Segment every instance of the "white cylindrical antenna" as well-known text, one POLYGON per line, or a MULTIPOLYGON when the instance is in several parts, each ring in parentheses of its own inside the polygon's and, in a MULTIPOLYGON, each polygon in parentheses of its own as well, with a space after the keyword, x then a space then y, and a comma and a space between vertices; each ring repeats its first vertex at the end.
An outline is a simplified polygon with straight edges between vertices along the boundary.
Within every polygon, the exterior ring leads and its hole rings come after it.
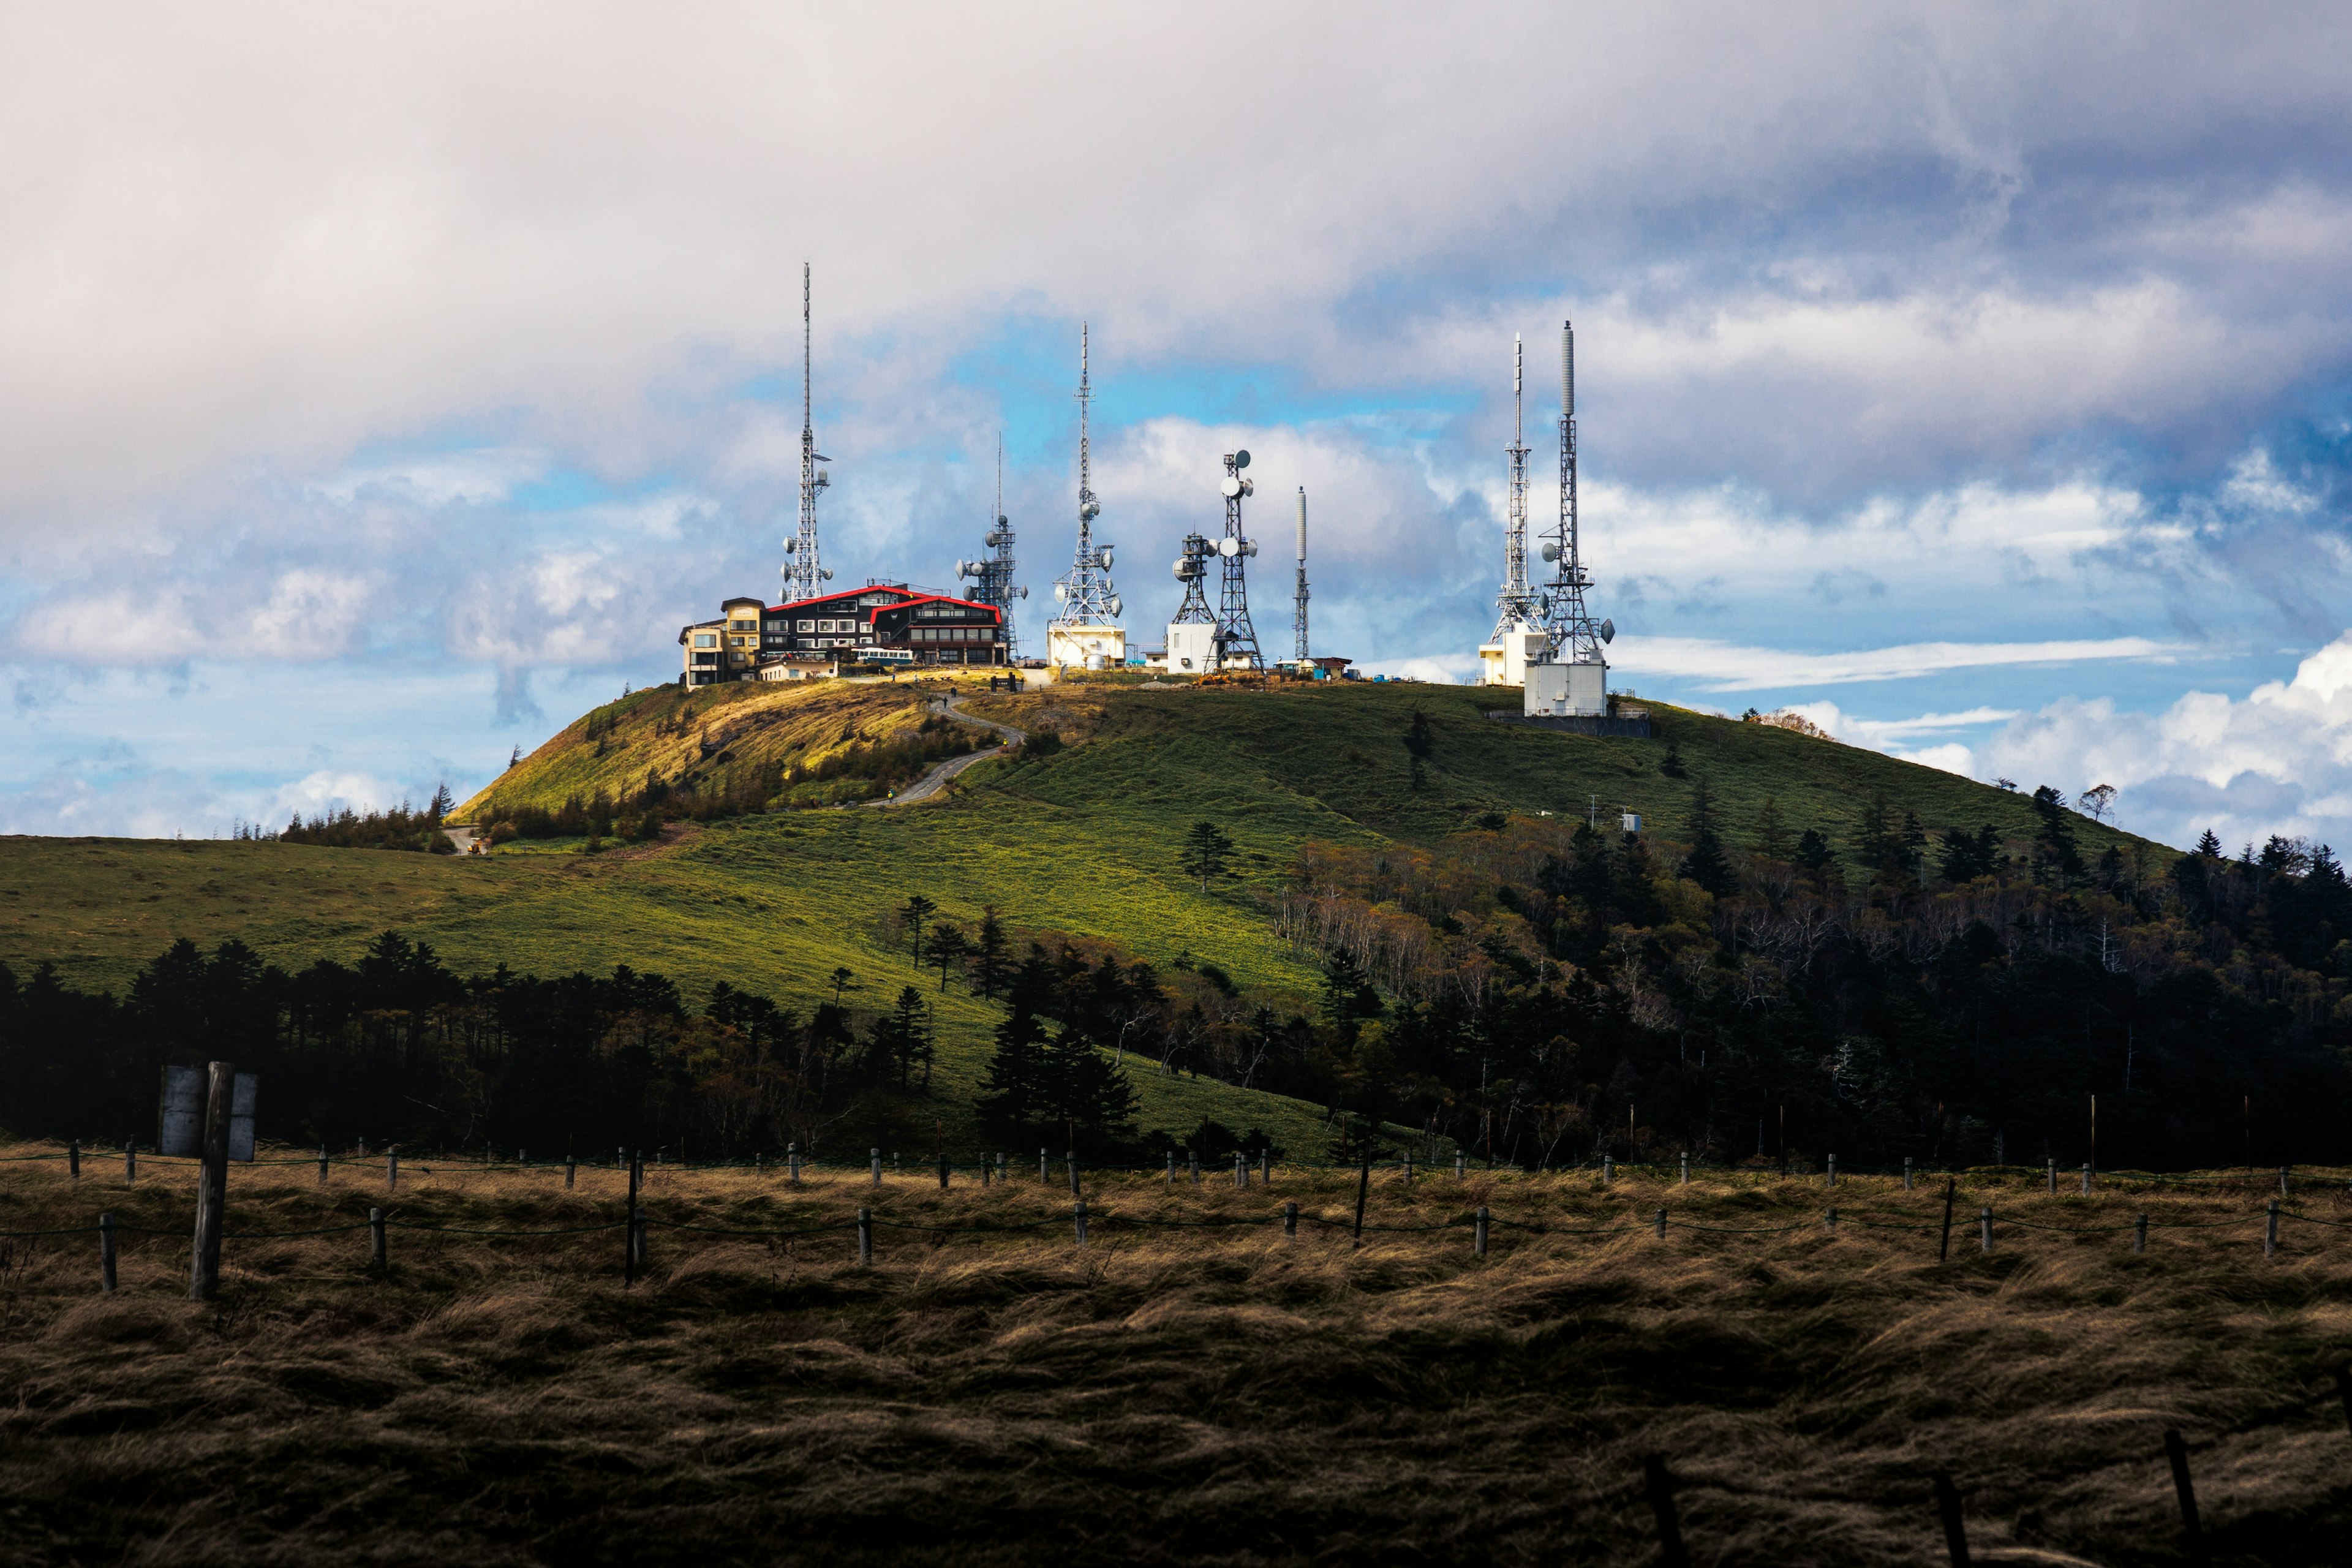
POLYGON ((1524 363, 1523 341, 1515 335, 1514 399, 1515 403, 1515 445, 1523 445, 1523 376, 1524 363))
POLYGON ((1297 553, 1297 562, 1304 563, 1307 553, 1307 500, 1303 486, 1298 489, 1297 553))
POLYGON ((1568 321, 1563 321, 1562 371, 1563 382, 1562 405, 1563 416, 1572 418, 1574 414, 1573 345, 1572 324, 1568 321))

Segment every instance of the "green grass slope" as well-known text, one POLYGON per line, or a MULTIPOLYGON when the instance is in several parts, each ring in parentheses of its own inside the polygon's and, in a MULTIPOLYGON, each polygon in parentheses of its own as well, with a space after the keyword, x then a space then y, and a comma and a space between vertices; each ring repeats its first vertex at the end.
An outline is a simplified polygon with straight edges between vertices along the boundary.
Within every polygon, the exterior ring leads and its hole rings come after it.
MULTIPOLYGON (((909 983, 939 1003, 942 1113, 964 1131, 998 1010, 914 966, 892 932, 889 912, 920 891, 948 918, 973 923, 992 903, 1016 931, 1098 940, 1168 969, 1185 952, 1225 969, 1251 1001, 1304 1009, 1318 979, 1274 933, 1263 908, 1306 841, 1433 841, 1489 811, 1570 817, 1627 807, 1672 836, 1705 780, 1731 841, 1744 845, 1765 799, 1776 801, 1791 834, 1816 826, 1848 850, 1864 805, 1875 792, 1934 829, 1990 823, 2013 838, 2031 836, 2032 813, 2021 796, 1836 743, 1664 708, 1655 741, 1593 740, 1487 721, 1492 695, 1461 688, 1352 684, 1261 690, 1064 685, 1036 694, 973 698, 971 710, 1073 742, 1053 758, 979 763, 947 799, 913 807, 787 812, 690 828, 658 848, 592 856, 518 846, 488 857, 450 858, 268 843, 0 839, 0 958, 21 971, 50 959, 72 984, 118 986, 177 935, 209 944, 234 936, 288 966, 324 954, 347 958, 386 926, 430 942, 461 970, 503 963, 544 973, 625 963, 668 973, 696 996, 720 979, 808 1007, 845 966, 860 977, 852 1001, 878 1007, 909 983), (1176 870, 1178 840, 1199 819, 1217 820, 1238 844, 1237 877, 1204 894, 1176 870), (1426 789, 1414 793, 1402 739, 1417 710, 1434 733, 1426 789), (1671 740, 1691 777, 1675 781, 1658 771, 1671 740)), ((695 724, 765 728, 775 745, 900 722, 923 699, 912 687, 865 686, 765 692, 693 709, 695 724)), ((642 773, 658 746, 702 747, 656 692, 628 700, 603 751, 575 724, 524 763, 531 788, 553 794, 642 773)), ((1136 1075, 1148 1125, 1176 1128, 1210 1114, 1237 1127, 1258 1123, 1301 1152, 1323 1146, 1323 1109, 1145 1069, 1136 1075)), ((2137 840, 2079 819, 2085 853, 2137 840)))

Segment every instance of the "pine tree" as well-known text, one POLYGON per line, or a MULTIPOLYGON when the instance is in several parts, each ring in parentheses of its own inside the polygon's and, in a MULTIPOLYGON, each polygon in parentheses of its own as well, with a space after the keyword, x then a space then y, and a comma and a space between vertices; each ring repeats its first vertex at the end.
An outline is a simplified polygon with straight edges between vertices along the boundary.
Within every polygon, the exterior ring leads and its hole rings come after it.
POLYGON ((1007 960, 1008 942, 993 905, 985 905, 983 909, 983 918, 974 947, 973 976, 983 997, 993 999, 1005 984, 1009 973, 1007 960))
POLYGON ((1433 751, 1433 738, 1425 715, 1416 708, 1402 742, 1411 761, 1410 787, 1415 794, 1426 789, 1425 764, 1433 751))
POLYGON ((1795 865, 1816 879, 1825 877, 1833 864, 1833 855, 1828 839, 1816 829, 1809 827, 1801 835, 1793 858, 1795 865))
POLYGON ((909 897, 899 914, 903 926, 911 934, 914 963, 919 968, 922 963, 923 943, 929 918, 937 910, 936 903, 919 892, 909 897))
POLYGON ((1725 897, 1738 891, 1738 879, 1722 847, 1714 822, 1710 792, 1703 779, 1696 784, 1688 825, 1691 835, 1691 848, 1676 870, 1679 877, 1692 881, 1717 897, 1725 897))
POLYGON ((1783 861, 1789 858, 1790 848, 1785 820, 1773 797, 1768 797, 1759 810, 1757 819, 1756 848, 1765 858, 1783 861))
POLYGON ((1204 820, 1194 824, 1182 841, 1181 864, 1186 874, 1196 879, 1202 892, 1206 892, 1211 879, 1223 874, 1227 862, 1234 848, 1234 842, 1213 823, 1204 820))
POLYGON ((961 929, 947 921, 940 921, 934 926, 932 935, 932 954, 940 970, 940 991, 946 991, 950 968, 971 952, 971 946, 961 929))
POLYGON ((1670 739, 1665 754, 1660 764, 1660 772, 1664 776, 1675 779, 1683 779, 1688 775, 1676 742, 1670 739))
POLYGON ((1046 1077, 1042 1026, 1027 995, 1016 992, 1012 1007, 995 1033, 995 1048, 981 1088, 980 1110, 991 1122, 1006 1127, 1023 1127, 1051 1114, 1054 1107, 1045 1093, 1046 1077))
POLYGON ((2201 834, 2194 850, 2195 855, 2216 860, 2222 858, 2224 853, 2216 835, 2210 827, 2201 834))

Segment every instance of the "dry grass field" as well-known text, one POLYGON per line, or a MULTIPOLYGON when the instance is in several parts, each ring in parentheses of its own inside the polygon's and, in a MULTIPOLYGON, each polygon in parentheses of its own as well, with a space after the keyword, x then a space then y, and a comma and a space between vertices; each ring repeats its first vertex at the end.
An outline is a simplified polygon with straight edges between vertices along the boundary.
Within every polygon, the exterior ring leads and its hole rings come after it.
POLYGON ((79 1184, 23 1146, 0 1164, 0 1230, 87 1228, 105 1210, 126 1229, 117 1293, 100 1295, 94 1233, 0 1237, 0 1562, 169 1563, 1651 1563, 1659 1558, 1641 1458, 1667 1456, 1694 1563, 1935 1563, 1946 1561, 1929 1477, 1954 1474, 1980 1562, 2185 1563, 2162 1432, 2184 1432, 2216 1562, 2339 1563, 2352 1552, 2352 1442, 2334 1374, 2352 1355, 2352 1228, 2342 1176, 2298 1178, 2274 1258, 2264 1258, 2263 1181, 2046 1195, 2036 1179, 1965 1176, 1950 1262, 1936 1260, 1940 1194, 1883 1178, 1597 1182, 1591 1173, 1375 1176, 1362 1247, 1350 1247, 1354 1174, 1277 1170, 1273 1187, 1087 1174, 1088 1245, 1074 1246, 1068 1186, 1015 1165, 1006 1184, 825 1171, 795 1189, 777 1172, 654 1171, 647 1270, 623 1289, 619 1172, 493 1169, 408 1157, 388 1198, 379 1161, 236 1168, 223 1294, 208 1307, 184 1300, 192 1168, 147 1159, 126 1191, 119 1155, 87 1159, 79 1184), (389 1269, 370 1265, 368 1207, 390 1209, 389 1269), (1484 1204, 1497 1220, 1483 1262, 1462 1219, 1484 1204), (857 1206, 880 1221, 870 1268, 854 1254, 857 1206), (1995 1250, 1979 1249, 1977 1205, 1998 1211, 1995 1250))

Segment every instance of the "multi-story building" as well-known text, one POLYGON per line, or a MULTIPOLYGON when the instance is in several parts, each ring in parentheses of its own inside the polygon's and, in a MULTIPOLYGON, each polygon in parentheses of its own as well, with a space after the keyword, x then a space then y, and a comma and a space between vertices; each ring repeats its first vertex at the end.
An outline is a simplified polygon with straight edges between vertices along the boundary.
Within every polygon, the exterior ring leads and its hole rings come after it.
POLYGON ((862 587, 772 607, 747 596, 724 600, 721 617, 681 628, 684 683, 689 687, 757 678, 788 679, 804 675, 819 660, 920 666, 1001 666, 1006 662, 1003 614, 993 606, 902 584, 876 581, 862 587))

